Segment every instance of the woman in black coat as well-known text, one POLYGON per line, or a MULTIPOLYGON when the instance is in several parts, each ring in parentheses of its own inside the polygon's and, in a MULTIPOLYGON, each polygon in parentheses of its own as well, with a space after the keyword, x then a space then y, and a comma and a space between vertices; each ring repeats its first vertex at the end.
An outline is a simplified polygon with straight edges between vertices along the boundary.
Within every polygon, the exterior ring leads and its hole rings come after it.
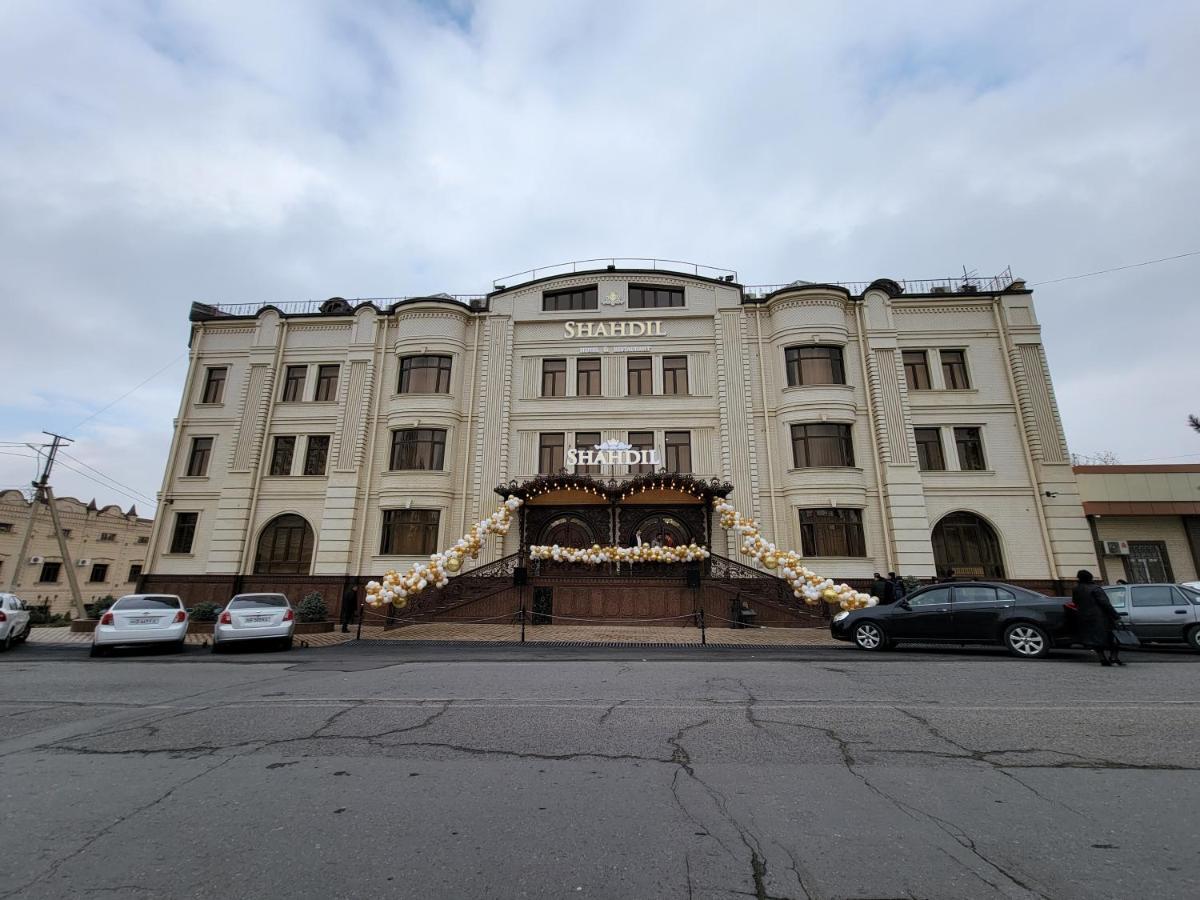
POLYGON ((1102 666, 1125 665, 1118 657, 1118 646, 1113 634, 1113 628, 1120 619, 1104 591, 1095 583, 1092 574, 1086 570, 1080 570, 1077 574, 1078 583, 1073 590, 1072 601, 1076 611, 1076 639, 1096 652, 1102 666))

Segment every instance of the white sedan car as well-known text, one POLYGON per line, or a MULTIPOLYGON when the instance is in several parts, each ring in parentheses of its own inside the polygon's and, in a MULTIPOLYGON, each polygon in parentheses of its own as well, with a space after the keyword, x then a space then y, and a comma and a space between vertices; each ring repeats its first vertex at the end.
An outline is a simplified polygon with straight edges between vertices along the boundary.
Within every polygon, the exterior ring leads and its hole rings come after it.
POLYGON ((152 643, 169 644, 175 651, 182 651, 188 628, 188 615, 179 596, 161 594, 125 595, 117 600, 102 616, 93 633, 91 656, 102 656, 110 647, 152 643))
POLYGON ((292 648, 295 623, 295 614, 287 597, 283 594, 261 593, 235 595, 220 614, 214 627, 212 651, 217 654, 236 641, 267 640, 275 641, 282 650, 292 648))
POLYGON ((16 641, 24 641, 28 638, 31 627, 30 614, 23 600, 13 594, 7 593, 0 593, 0 650, 8 651, 16 641))

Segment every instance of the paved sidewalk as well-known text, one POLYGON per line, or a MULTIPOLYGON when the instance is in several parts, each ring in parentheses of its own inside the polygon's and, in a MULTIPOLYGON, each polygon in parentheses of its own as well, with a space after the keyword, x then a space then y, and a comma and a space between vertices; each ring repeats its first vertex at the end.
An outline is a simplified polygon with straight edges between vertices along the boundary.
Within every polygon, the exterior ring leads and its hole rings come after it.
MULTIPOLYGON (((608 644, 618 643, 687 646, 701 644, 701 631, 694 627, 585 625, 526 625, 526 643, 585 643, 608 644)), ((521 639, 519 624, 468 624, 448 622, 418 624, 387 630, 379 626, 363 626, 362 633, 363 640, 408 642, 412 641, 517 643, 521 639)), ((706 630, 707 644, 723 646, 831 646, 837 644, 824 628, 765 628, 710 628, 706 630)), ((32 629, 30 641, 37 644, 89 645, 92 641, 90 633, 74 633, 67 627, 46 627, 32 629)), ((352 629, 347 635, 338 631, 297 635, 295 640, 316 647, 337 645, 356 638, 358 630, 352 629)), ((202 646, 211 642, 210 634, 189 634, 187 640, 188 645, 202 646)))

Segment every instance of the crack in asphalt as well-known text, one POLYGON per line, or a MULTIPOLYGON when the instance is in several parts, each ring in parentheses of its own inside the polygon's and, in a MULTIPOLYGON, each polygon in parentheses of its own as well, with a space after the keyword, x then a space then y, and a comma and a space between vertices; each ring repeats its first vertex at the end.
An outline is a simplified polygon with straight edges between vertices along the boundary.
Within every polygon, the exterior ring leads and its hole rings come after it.
POLYGON ((55 861, 42 873, 24 884, 0 893, 0 898, 6 898, 19 894, 40 883, 54 876, 62 866, 91 848, 95 843, 121 825, 144 812, 166 801, 176 792, 191 783, 215 771, 230 761, 232 757, 207 768, 203 771, 180 782, 152 801, 136 808, 130 812, 120 816, 108 825, 99 830, 73 851, 55 861))

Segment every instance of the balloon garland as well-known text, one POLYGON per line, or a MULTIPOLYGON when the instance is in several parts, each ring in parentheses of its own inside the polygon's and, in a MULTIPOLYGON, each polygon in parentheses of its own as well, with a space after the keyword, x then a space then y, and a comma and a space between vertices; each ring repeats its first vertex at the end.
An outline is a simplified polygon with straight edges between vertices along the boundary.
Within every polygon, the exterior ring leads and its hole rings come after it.
POLYGON ((793 551, 784 551, 764 539, 753 519, 745 518, 730 504, 722 498, 714 498, 714 506, 720 517, 721 526, 737 532, 742 536, 741 552, 753 557, 785 580, 792 589, 794 597, 811 606, 818 605, 821 599, 844 610, 860 609, 879 604, 877 598, 854 590, 846 584, 835 584, 832 580, 820 577, 801 564, 802 557, 793 551))
POLYGON ((540 545, 530 546, 530 558, 596 565, 610 562, 625 563, 675 563, 706 559, 710 556, 709 550, 693 543, 671 547, 656 547, 646 544, 627 547, 593 545, 589 548, 579 548, 540 545))
POLYGON ((459 572, 465 558, 477 558, 484 536, 491 534, 506 535, 511 525, 512 515, 525 501, 511 495, 489 517, 478 522, 449 549, 430 556, 428 562, 414 563, 404 575, 390 569, 383 577, 382 582, 371 581, 367 583, 365 603, 376 608, 389 602, 398 609, 406 606, 409 598, 418 594, 431 584, 437 587, 445 587, 451 577, 459 572))

